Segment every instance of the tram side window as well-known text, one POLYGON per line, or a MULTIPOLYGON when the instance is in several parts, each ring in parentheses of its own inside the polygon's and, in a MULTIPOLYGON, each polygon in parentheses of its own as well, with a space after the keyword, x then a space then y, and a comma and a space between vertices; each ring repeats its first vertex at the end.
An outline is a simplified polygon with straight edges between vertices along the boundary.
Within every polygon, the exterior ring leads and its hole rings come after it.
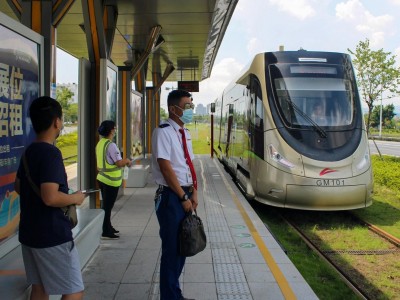
POLYGON ((251 110, 251 120, 254 125, 255 125, 256 129, 263 129, 264 117, 264 113, 262 97, 261 88, 259 82, 255 80, 252 81, 251 96, 252 107, 251 110))
POLYGON ((262 100, 261 86, 257 78, 253 77, 251 81, 250 93, 251 101, 251 119, 252 127, 251 125, 253 131, 251 141, 251 148, 257 156, 264 160, 264 133, 263 135, 264 127, 264 108, 262 100))

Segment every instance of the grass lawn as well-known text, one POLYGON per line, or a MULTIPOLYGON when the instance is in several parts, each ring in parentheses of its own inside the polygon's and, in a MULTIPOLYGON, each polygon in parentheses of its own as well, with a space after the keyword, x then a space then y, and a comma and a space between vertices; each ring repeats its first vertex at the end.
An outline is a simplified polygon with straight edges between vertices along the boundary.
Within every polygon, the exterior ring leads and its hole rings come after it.
POLYGON ((199 123, 195 126, 193 123, 186 126, 189 130, 192 138, 192 142, 194 154, 211 154, 211 149, 209 143, 211 137, 210 124, 205 124, 199 123))
POLYGON ((76 162, 77 160, 77 145, 68 145, 61 148, 60 149, 62 156, 64 160, 64 165, 66 166, 76 162))

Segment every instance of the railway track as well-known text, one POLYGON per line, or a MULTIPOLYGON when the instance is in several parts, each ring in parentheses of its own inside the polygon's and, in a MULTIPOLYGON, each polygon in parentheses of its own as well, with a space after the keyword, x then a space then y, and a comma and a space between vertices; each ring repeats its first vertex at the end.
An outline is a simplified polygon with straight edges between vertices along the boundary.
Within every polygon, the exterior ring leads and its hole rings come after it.
POLYGON ((385 239, 394 245, 398 248, 400 248, 400 239, 397 238, 390 234, 386 232, 380 228, 368 222, 361 219, 357 216, 350 212, 347 213, 350 214, 352 218, 361 224, 363 224, 368 227, 368 229, 385 239))
POLYGON ((378 250, 322 250, 319 245, 302 230, 291 217, 284 213, 280 214, 282 219, 297 233, 306 244, 335 270, 351 290, 352 289, 356 295, 362 299, 374 299, 374 296, 369 295, 369 293, 363 289, 362 284, 360 285, 357 281, 352 278, 351 274, 349 274, 332 258, 334 254, 338 254, 347 253, 353 255, 379 255, 390 254, 396 252, 400 252, 400 240, 392 235, 377 227, 359 218, 350 212, 346 212, 352 220, 358 224, 361 224, 391 244, 396 246, 394 249, 378 250))

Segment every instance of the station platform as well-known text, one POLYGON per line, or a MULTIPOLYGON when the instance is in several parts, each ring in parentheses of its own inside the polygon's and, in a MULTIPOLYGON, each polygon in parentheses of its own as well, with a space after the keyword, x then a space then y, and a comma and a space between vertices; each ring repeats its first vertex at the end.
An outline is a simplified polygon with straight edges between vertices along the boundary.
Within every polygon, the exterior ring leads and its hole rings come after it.
MULTIPOLYGON (((199 205, 197 212, 204 224, 208 241, 206 249, 194 257, 188 257, 180 280, 184 296, 198 300, 247 299, 261 300, 278 299, 318 299, 304 279, 288 258, 218 161, 207 156, 196 155, 195 166, 199 182, 199 205)), ((123 196, 117 200, 112 215, 113 226, 122 232, 119 240, 101 240, 100 245, 83 269, 86 300, 113 299, 154 300, 159 299, 159 269, 161 241, 158 233, 159 227, 154 209, 154 195, 157 187, 150 174, 147 184, 144 188, 125 188, 123 196)))

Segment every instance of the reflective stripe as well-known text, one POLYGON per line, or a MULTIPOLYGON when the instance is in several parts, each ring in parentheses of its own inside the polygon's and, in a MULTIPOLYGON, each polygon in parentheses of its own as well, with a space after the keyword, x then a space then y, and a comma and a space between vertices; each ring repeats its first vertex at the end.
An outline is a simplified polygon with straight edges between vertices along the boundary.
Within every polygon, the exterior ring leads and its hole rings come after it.
POLYGON ((118 177, 112 177, 103 172, 99 172, 99 174, 100 174, 106 178, 112 181, 117 181, 122 180, 122 176, 118 177))

